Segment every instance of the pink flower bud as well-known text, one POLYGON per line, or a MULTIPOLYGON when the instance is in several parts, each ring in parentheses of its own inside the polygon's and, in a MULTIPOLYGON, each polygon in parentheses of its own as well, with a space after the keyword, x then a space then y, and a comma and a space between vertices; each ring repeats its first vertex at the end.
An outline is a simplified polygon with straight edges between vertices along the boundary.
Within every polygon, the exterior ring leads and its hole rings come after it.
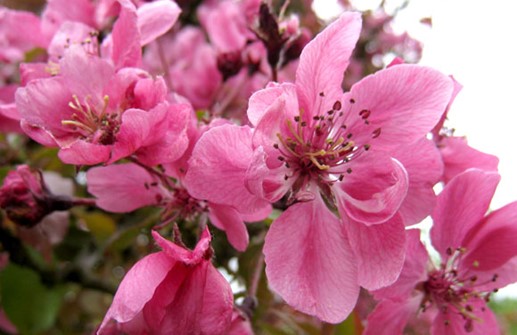
POLYGON ((37 224, 47 215, 56 210, 65 210, 72 207, 72 202, 70 198, 54 195, 49 191, 44 182, 40 171, 31 170, 29 166, 25 165, 21 165, 14 171, 10 171, 4 180, 4 183, 0 189, 0 208, 4 209, 8 217, 14 222, 24 226, 31 227, 37 224))

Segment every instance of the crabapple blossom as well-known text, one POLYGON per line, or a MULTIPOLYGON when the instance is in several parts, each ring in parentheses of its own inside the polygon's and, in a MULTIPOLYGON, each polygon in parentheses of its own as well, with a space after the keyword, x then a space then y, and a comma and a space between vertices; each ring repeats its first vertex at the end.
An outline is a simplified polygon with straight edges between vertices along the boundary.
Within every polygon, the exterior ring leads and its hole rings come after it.
POLYGON ((428 68, 409 65, 394 66, 364 79, 352 87, 351 92, 343 94, 341 87, 342 77, 360 29, 360 17, 353 13, 345 13, 305 47, 301 54, 295 83, 270 84, 250 97, 248 117, 253 127, 221 126, 205 132, 194 149, 186 179, 192 181, 191 190, 195 196, 210 200, 220 196, 216 191, 206 190, 203 186, 219 175, 232 188, 221 185, 226 197, 238 203, 240 194, 246 190, 273 203, 286 196, 288 208, 272 225, 265 241, 266 271, 271 287, 295 308, 329 322, 339 322, 349 314, 355 303, 360 285, 372 290, 390 284, 398 277, 404 258, 404 222, 398 211, 408 191, 408 175, 401 163, 393 158, 395 149, 423 138, 432 128, 443 112, 452 92, 452 83, 446 76, 428 68), (324 277, 314 278, 318 272, 324 277), (339 278, 347 278, 346 285, 339 278), (289 241, 286 248, 286 235, 289 241))
POLYGON ((432 318, 431 334, 494 334, 498 332, 498 326, 494 315, 486 304, 490 297, 491 293, 517 280, 515 265, 517 257, 517 249, 512 240, 516 233, 517 201, 485 215, 500 178, 497 173, 474 169, 470 169, 453 178, 438 197, 437 204, 432 216, 434 222, 431 232, 431 242, 441 255, 441 264, 437 267, 428 264, 429 258, 416 230, 409 231, 409 243, 404 267, 400 276, 393 285, 374 292, 374 296, 381 301, 369 317, 365 334, 377 334, 382 329, 386 331, 386 322, 390 319, 388 328, 392 334, 402 334, 406 324, 412 319, 417 319, 427 314, 432 318))
POLYGON ((233 299, 230 287, 224 278, 211 263, 212 252, 210 244, 211 236, 206 228, 194 250, 188 250, 161 237, 156 231, 152 235, 162 251, 148 255, 136 263, 127 274, 119 287, 112 304, 96 334, 118 334, 122 333, 137 334, 226 334, 231 325, 233 310, 233 299))

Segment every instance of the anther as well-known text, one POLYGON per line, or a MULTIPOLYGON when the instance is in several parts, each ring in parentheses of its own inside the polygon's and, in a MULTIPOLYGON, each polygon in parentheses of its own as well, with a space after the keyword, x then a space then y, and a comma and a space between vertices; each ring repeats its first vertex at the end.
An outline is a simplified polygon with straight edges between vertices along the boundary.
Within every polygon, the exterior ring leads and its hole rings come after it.
POLYGON ((324 97, 325 95, 323 91, 319 93, 320 98, 321 97, 324 97))
POLYGON ((342 107, 342 105, 340 101, 339 100, 335 102, 333 106, 333 108, 334 110, 339 111, 342 107))
POLYGON ((498 277, 498 274, 494 274, 492 279, 492 283, 493 282, 497 281, 498 277))
POLYGON ((282 156, 278 156, 277 159, 281 161, 284 161, 286 159, 282 156))
POLYGON ((349 101, 352 105, 353 103, 354 105, 355 101, 354 99, 350 99, 349 101))
POLYGON ((365 151, 368 151, 369 150, 371 146, 369 144, 365 144, 364 147, 365 151))
POLYGON ((345 171, 349 174, 351 174, 352 173, 352 169, 350 168, 349 168, 345 171))
POLYGON ((295 116, 294 118, 295 122, 299 122, 300 120, 300 116, 295 116))
POLYGON ((372 138, 376 138, 380 136, 381 132, 381 128, 379 128, 375 129, 372 133, 372 138))
POLYGON ((279 145, 276 143, 272 146, 276 149, 279 149, 279 145))
POLYGON ((349 139, 353 136, 352 133, 349 133, 347 136, 348 140, 349 139))
POLYGON ((370 110, 364 109, 360 111, 359 114, 363 119, 366 119, 370 116, 371 112, 370 110))

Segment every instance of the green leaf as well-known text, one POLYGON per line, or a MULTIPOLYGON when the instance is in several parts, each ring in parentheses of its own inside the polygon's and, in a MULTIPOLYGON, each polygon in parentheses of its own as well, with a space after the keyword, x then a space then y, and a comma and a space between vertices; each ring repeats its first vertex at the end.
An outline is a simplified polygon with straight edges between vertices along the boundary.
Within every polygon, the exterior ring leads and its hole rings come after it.
POLYGON ((37 334, 49 329, 53 326, 60 308, 64 292, 63 288, 47 288, 41 282, 38 274, 32 270, 13 264, 9 264, 0 274, 1 303, 5 313, 21 334, 37 334))

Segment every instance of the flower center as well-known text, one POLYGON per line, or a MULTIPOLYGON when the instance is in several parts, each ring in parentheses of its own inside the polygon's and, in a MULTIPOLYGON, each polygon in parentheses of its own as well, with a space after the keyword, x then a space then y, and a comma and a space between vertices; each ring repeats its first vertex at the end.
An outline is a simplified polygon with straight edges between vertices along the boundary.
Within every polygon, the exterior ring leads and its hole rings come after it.
MULTIPOLYGON (((478 299, 484 300, 488 303, 491 293, 497 291, 478 291, 477 286, 485 285, 491 282, 497 281, 498 275, 494 274, 490 280, 480 284, 476 275, 469 274, 467 270, 460 273, 459 267, 462 257, 466 252, 466 248, 458 248, 453 251, 452 248, 448 248, 446 253, 450 256, 445 263, 442 263, 440 269, 434 270, 429 273, 428 280, 423 284, 425 297, 421 305, 422 311, 425 311, 430 305, 435 304, 439 311, 443 313, 459 313, 465 321, 464 327, 467 332, 472 332, 474 325, 474 321, 479 322, 483 322, 475 313, 475 308, 474 301, 478 299)), ((446 319, 445 324, 448 325, 450 321, 446 319)))
POLYGON ((103 145, 109 145, 114 143, 116 135, 119 130, 121 121, 119 113, 107 113, 107 109, 109 101, 109 97, 104 95, 102 108, 100 108, 100 112, 91 106, 89 101, 90 99, 88 96, 81 102, 76 95, 73 95, 73 101, 69 102, 69 107, 74 110, 70 120, 62 120, 61 123, 72 131, 80 136, 81 138, 93 143, 99 143, 103 145))

